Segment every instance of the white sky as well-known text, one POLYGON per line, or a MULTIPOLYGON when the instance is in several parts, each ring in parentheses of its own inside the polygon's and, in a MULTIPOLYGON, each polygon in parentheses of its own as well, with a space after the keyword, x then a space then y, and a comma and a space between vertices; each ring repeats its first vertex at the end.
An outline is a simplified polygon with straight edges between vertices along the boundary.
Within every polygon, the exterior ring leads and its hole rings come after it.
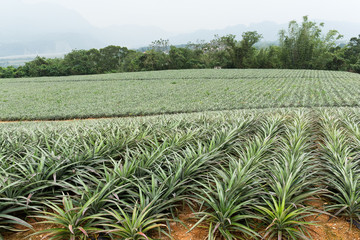
MULTIPOLYGON (((279 23, 286 23, 293 19, 297 20, 301 20, 302 16, 309 15, 310 19, 318 19, 330 21, 340 21, 360 23, 360 0, 246 0, 146 0, 22 0, 23 3, 30 3, 45 2, 59 4, 68 8, 75 10, 88 20, 92 25, 102 27, 114 25, 129 25, 156 26, 161 28, 170 32, 179 33, 189 32, 200 29, 217 29, 232 25, 254 23, 264 21, 273 21, 279 23)), ((7 0, 0 0, 0 2, 7 0)))

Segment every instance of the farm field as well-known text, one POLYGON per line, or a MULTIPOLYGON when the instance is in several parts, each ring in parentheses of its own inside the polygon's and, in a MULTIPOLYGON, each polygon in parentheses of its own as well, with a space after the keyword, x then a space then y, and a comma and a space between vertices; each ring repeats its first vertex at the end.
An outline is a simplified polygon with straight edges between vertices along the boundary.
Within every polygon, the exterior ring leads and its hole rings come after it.
POLYGON ((116 239, 168 239, 167 234, 177 239, 204 239, 262 239, 305 239, 310 236, 316 239, 358 239, 360 234, 356 226, 360 211, 359 190, 360 110, 356 108, 296 109, 274 109, 212 112, 130 118, 73 121, 69 122, 39 122, 1 123, 0 128, 0 230, 5 239, 22 239, 30 233, 10 233, 12 223, 29 227, 28 222, 48 220, 48 228, 44 228, 30 239, 40 239, 44 237, 56 239, 99 239, 109 235, 116 239), (183 226, 177 219, 191 208, 193 213, 187 216, 193 224, 183 226), (182 227, 185 232, 194 228, 187 237, 182 238, 169 230, 182 227), (354 221, 351 231, 351 225, 345 220, 354 221))
POLYGON ((243 109, 282 107, 355 107, 360 105, 360 75, 351 73, 313 70, 232 70, 179 70, 152 72, 125 73, 85 76, 30 78, 20 79, 0 79, 0 120, 29 120, 89 118, 161 114, 166 113, 177 113, 243 109))
POLYGON ((360 92, 360 75, 342 72, 299 70, 189 70, 28 79, 10 79, 0 80, 0 172, 0 240, 30 239, 35 240, 125 239, 144 240, 154 239, 169 240, 207 239, 211 240, 236 239, 315 239, 319 240, 334 239, 351 240, 360 239, 360 92), (106 118, 68 121, 17 121, 24 120, 91 118, 106 118), (111 116, 127 116, 119 119, 111 116))

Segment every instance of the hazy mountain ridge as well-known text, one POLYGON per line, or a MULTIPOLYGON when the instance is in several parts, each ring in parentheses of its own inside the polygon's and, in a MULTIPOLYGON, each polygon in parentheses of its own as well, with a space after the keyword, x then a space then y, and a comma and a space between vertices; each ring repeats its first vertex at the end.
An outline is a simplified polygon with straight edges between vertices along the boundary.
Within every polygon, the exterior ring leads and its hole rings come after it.
MULTIPOLYGON (((214 38, 215 34, 221 35, 232 34, 236 35, 240 38, 242 33, 246 31, 257 31, 263 35, 263 40, 269 42, 277 40, 279 30, 287 27, 287 23, 281 24, 267 21, 267 22, 254 23, 248 26, 241 24, 227 27, 223 29, 207 30, 200 30, 189 33, 176 35, 163 30, 157 27, 149 26, 125 25, 116 25, 105 28, 97 28, 93 26, 77 12, 54 4, 46 3, 41 3, 30 5, 18 4, 21 0, 13 0, 12 5, 8 5, 0 10, 0 22, 5 23, 0 25, 0 57, 5 56, 18 55, 60 53, 68 52, 74 49, 81 49, 100 48, 111 44, 133 48, 137 48, 147 46, 153 41, 161 38, 170 40, 170 44, 178 45, 199 40, 203 40, 208 41, 214 38)), ((360 32, 360 23, 326 22, 324 30, 336 29, 348 39, 357 36, 360 32)))
POLYGON ((282 29, 287 27, 287 24, 279 24, 268 21, 264 22, 250 24, 249 26, 242 24, 231 26, 222 29, 208 30, 199 30, 191 33, 178 35, 174 37, 169 38, 171 43, 175 44, 179 44, 186 43, 190 41, 194 42, 197 40, 202 40, 209 41, 214 38, 214 35, 225 36, 223 35, 231 34, 235 35, 239 38, 241 38, 242 33, 248 31, 256 31, 263 35, 263 41, 277 41, 278 37, 278 32, 282 29))

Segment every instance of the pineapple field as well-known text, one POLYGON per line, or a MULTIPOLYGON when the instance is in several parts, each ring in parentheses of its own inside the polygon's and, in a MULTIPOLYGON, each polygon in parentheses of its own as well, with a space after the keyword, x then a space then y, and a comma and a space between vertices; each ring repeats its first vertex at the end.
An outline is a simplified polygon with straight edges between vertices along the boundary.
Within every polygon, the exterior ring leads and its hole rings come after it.
POLYGON ((0 120, 46 120, 86 118, 137 116, 225 110, 301 107, 358 107, 360 100, 360 74, 343 72, 312 70, 279 70, 227 69, 219 70, 211 69, 204 70, 180 70, 149 72, 108 74, 87 76, 53 77, 14 79, 0 79, 0 120))
POLYGON ((360 239, 360 111, 358 107, 360 75, 340 72, 297 70, 192 70, 100 75, 76 77, 1 80, 0 118, 4 120, 0 125, 0 239, 67 239, 131 239, 136 240, 163 239, 207 239, 211 240, 250 239, 360 239), (90 118, 105 118, 70 121, 17 121, 24 120, 90 118), (128 116, 125 118, 108 118, 112 116, 128 116))

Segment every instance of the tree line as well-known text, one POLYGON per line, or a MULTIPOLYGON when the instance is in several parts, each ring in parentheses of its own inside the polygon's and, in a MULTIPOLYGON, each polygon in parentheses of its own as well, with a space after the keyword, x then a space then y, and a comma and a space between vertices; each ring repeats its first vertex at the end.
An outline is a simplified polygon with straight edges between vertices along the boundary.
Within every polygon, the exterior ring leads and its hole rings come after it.
POLYGON ((262 35, 254 31, 243 32, 241 40, 237 40, 235 35, 219 36, 215 35, 214 39, 208 42, 189 43, 183 47, 169 46, 169 41, 161 39, 155 41, 144 51, 131 50, 125 47, 111 45, 101 49, 79 50, 74 50, 61 58, 50 59, 52 58, 37 57, 23 66, 15 67, 0 68, 0 78, 7 78, 78 75, 117 72, 127 72, 178 69, 220 68, 269 68, 338 70, 355 72, 360 73, 360 36, 351 38, 348 44, 339 45, 338 41, 343 37, 338 31, 332 30, 324 34, 322 30, 324 24, 310 21, 306 15, 301 24, 291 20, 286 30, 281 30, 279 34, 279 44, 256 49, 255 45, 262 39, 262 35))

